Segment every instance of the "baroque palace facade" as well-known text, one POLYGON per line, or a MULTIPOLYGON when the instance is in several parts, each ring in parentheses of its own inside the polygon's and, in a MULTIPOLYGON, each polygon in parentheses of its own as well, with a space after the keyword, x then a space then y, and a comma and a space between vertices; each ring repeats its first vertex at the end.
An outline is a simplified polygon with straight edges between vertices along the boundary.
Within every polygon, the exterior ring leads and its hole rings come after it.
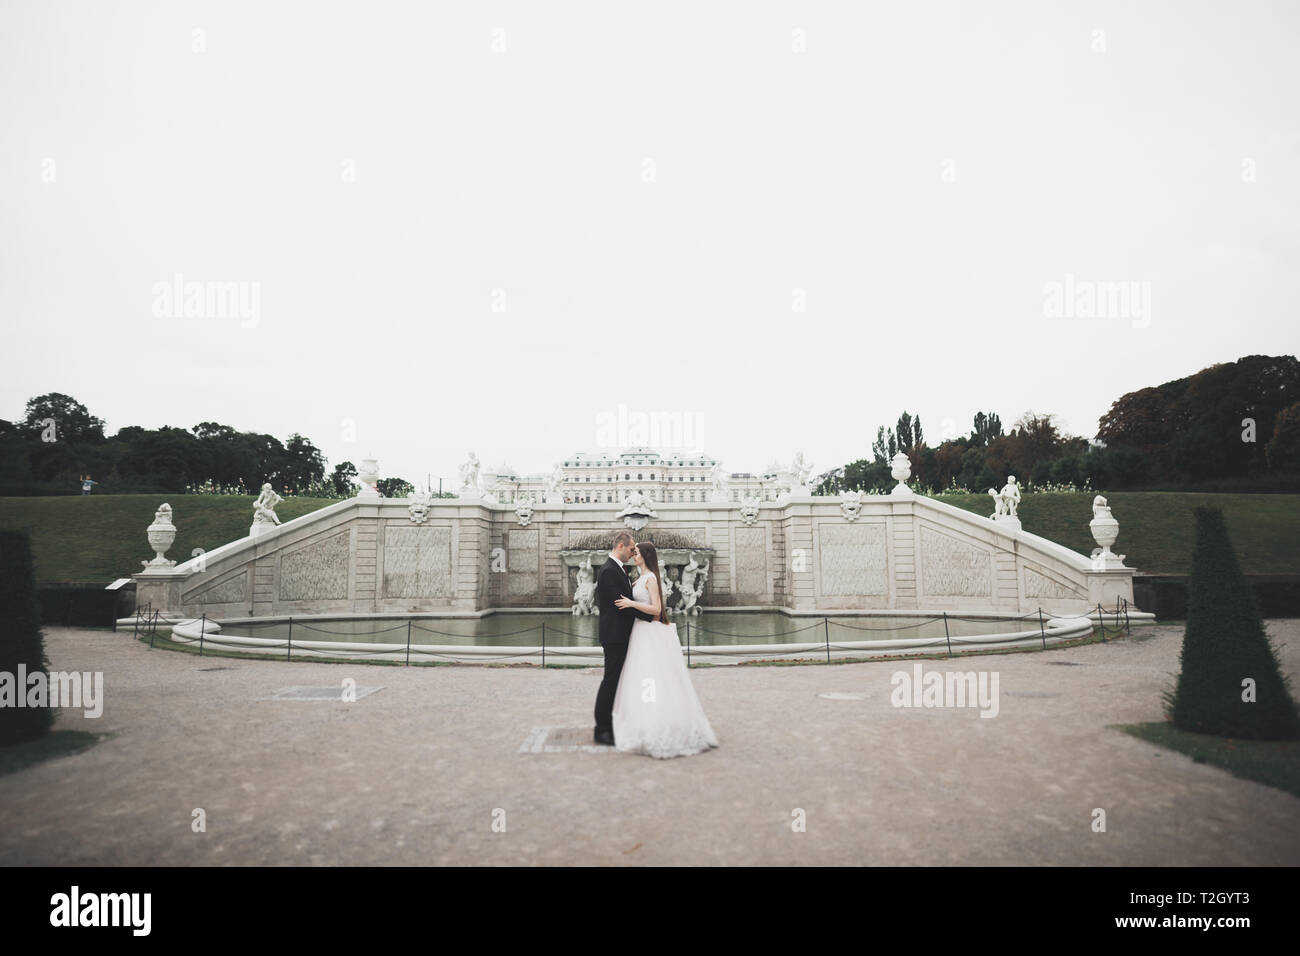
POLYGON ((560 462, 551 474, 519 474, 508 464, 483 469, 483 486, 494 493, 503 504, 525 500, 541 503, 554 482, 559 484, 565 503, 617 503, 625 501, 635 492, 641 492, 651 502, 700 503, 709 501, 715 480, 721 477, 729 501, 738 502, 747 496, 773 502, 778 494, 781 480, 789 471, 772 464, 759 475, 746 472, 725 472, 718 461, 705 453, 664 455, 652 448, 634 446, 616 455, 578 453, 560 462))

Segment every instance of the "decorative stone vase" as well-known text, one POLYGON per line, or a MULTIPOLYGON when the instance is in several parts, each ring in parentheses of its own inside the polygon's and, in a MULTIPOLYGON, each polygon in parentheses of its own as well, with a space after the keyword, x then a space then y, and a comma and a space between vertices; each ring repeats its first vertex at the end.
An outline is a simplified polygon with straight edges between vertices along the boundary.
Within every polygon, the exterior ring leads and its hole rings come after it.
POLYGON ((1097 514, 1089 523, 1090 530, 1094 539, 1101 548, 1101 552, 1094 560, 1095 564, 1102 567, 1121 567, 1124 556, 1114 554, 1111 549, 1118 536, 1118 521, 1105 509, 1104 513, 1097 514))
POLYGON ((892 490, 892 494, 911 494, 905 482, 911 477, 911 468, 910 461, 906 454, 900 451, 894 455, 891 461, 891 475, 898 483, 892 490))
POLYGON ((380 497, 377 487, 378 476, 378 464, 376 459, 371 456, 362 460, 358 477, 361 487, 358 493, 358 497, 365 497, 369 498, 380 497))
POLYGON ((177 530, 171 520, 172 508, 165 502, 157 511, 153 522, 147 528, 147 538, 150 546, 156 553, 156 557, 150 561, 142 561, 145 571, 172 569, 177 562, 165 558, 165 552, 173 545, 177 530))

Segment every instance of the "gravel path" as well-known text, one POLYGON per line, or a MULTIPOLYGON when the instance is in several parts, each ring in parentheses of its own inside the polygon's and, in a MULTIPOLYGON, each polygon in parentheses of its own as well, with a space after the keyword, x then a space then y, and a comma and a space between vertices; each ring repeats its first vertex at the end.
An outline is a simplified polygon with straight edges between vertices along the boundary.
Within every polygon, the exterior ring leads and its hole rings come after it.
MULTIPOLYGON (((99 720, 64 710, 56 726, 113 733, 90 750, 0 777, 0 864, 1059 864, 1300 865, 1300 799, 1140 741, 1107 725, 1161 719, 1160 695, 1176 672, 1181 627, 1136 628, 1137 639, 1038 653, 923 662, 924 670, 996 670, 1001 690, 998 716, 982 719, 976 709, 908 709, 891 707, 891 674, 915 662, 785 667, 721 667, 692 670, 692 679, 722 745, 716 751, 667 761, 574 746, 588 743, 599 670, 464 667, 414 668, 215 659, 147 648, 127 634, 48 628, 47 652, 54 670, 104 671, 106 704, 99 720), (380 690, 353 702, 265 700, 288 685, 339 686, 344 677, 380 690), (1107 833, 1092 832, 1093 808, 1106 809, 1107 833), (206 811, 206 833, 190 829, 193 809, 206 811), (791 829, 796 807, 806 813, 806 833, 791 829)), ((1300 670, 1300 620, 1268 622, 1288 673, 1300 670)))

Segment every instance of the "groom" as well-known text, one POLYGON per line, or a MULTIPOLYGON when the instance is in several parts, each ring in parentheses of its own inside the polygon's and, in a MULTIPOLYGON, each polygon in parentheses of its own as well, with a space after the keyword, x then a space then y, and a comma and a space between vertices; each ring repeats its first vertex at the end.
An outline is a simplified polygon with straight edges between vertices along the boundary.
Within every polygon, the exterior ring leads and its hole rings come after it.
POLYGON ((612 713, 614 699, 628 649, 631 630, 636 619, 652 620, 651 616, 632 609, 620 609, 614 605, 620 595, 632 600, 632 586, 624 566, 631 558, 634 546, 634 539, 631 533, 625 530, 615 536, 612 549, 597 578, 597 603, 599 611, 599 638, 604 654, 604 674, 596 697, 594 741, 599 744, 614 745, 612 713))

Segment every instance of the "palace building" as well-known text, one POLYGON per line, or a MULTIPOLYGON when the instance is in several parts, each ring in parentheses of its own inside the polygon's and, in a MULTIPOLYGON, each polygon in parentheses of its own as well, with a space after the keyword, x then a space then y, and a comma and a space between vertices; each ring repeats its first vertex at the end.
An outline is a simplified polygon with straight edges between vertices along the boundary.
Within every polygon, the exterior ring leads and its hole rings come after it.
POLYGON ((725 472, 718 461, 705 453, 664 455, 649 447, 632 447, 616 455, 577 453, 557 464, 551 474, 520 474, 507 464, 483 470, 483 487, 494 492, 502 503, 523 500, 542 502, 553 482, 557 482, 565 503, 619 503, 639 491, 651 502, 672 503, 709 502, 715 481, 720 475, 728 501, 738 502, 747 496, 769 501, 777 499, 779 481, 788 473, 774 464, 758 476, 749 472, 725 472))

